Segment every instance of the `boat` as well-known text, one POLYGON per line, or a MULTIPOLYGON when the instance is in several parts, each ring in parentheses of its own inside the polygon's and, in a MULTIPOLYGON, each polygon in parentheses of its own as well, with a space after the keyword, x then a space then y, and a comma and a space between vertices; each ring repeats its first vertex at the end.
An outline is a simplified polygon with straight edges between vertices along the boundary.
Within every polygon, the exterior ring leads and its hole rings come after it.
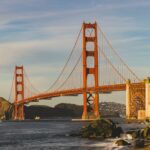
POLYGON ((37 116, 33 119, 36 120, 40 120, 40 118, 41 117, 37 116))

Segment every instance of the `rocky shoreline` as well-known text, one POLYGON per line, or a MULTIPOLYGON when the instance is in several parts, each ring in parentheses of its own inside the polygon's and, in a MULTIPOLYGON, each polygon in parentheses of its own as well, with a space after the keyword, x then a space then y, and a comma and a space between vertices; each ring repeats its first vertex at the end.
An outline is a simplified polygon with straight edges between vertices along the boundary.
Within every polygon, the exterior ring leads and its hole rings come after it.
POLYGON ((114 146, 118 147, 119 146, 128 147, 129 149, 132 148, 137 148, 135 149, 142 148, 149 148, 150 150, 150 122, 148 121, 143 122, 140 124, 138 123, 132 124, 127 123, 128 128, 127 126, 125 129, 125 124, 122 124, 116 123, 113 121, 109 119, 101 119, 85 124, 78 133, 72 133, 71 136, 79 136, 82 138, 89 138, 87 139, 102 141, 109 138, 113 138, 115 139, 114 146))
MULTIPOLYGON (((103 140, 111 138, 115 138, 115 142, 114 145, 118 146, 122 146, 133 147, 137 149, 140 148, 150 149, 150 123, 149 121, 137 122, 129 122, 124 120, 126 119, 123 119, 119 122, 115 120, 107 119, 99 119, 101 120, 97 120, 90 123, 86 123, 81 129, 78 133, 73 133, 69 136, 79 136, 82 138, 87 138, 93 140, 103 141, 103 140)), ((45 119, 53 117, 81 117, 82 113, 82 106, 71 104, 67 104, 63 103, 55 106, 54 108, 46 106, 41 106, 35 105, 29 106, 25 106, 25 118, 28 119, 35 119, 36 116, 40 116, 41 119, 45 119)), ((120 117, 125 115, 125 106, 122 104, 120 104, 112 102, 102 102, 100 105, 101 116, 110 118, 113 117, 120 117)), ((13 117, 13 104, 12 104, 3 98, 0 98, 0 116, 1 120, 11 120, 13 117)))

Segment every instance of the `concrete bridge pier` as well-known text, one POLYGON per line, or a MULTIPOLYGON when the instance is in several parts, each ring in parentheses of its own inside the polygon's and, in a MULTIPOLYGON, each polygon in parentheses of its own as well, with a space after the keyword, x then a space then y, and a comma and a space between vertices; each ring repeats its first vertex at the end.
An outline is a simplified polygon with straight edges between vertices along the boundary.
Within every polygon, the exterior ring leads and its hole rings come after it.
POLYGON ((145 115, 146 119, 150 119, 150 78, 147 78, 145 81, 145 115))
POLYGON ((130 95, 130 86, 131 82, 132 81, 128 80, 126 82, 126 118, 129 119, 130 117, 130 98, 131 100, 130 95))
POLYGON ((145 84, 146 83, 142 82, 137 84, 138 83, 131 83, 130 79, 129 81, 128 79, 126 82, 126 118, 129 119, 136 119, 141 120, 145 119, 145 112, 146 108, 144 107, 148 104, 145 104, 146 98, 144 97, 146 97, 145 93, 146 95, 145 89, 146 91, 145 84))
POLYGON ((135 85, 137 84, 132 84, 130 80, 127 80, 126 83, 126 118, 129 119, 137 119, 141 120, 146 119, 150 119, 150 78, 148 78, 144 81, 146 82, 141 82, 141 84, 135 85))

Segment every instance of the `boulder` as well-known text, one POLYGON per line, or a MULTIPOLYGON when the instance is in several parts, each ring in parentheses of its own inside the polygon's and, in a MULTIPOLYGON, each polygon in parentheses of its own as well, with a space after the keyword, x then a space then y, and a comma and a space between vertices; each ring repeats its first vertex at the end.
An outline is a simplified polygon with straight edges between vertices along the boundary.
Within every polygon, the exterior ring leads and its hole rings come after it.
POLYGON ((133 140, 134 138, 134 143, 135 147, 142 148, 146 145, 150 145, 150 143, 148 142, 150 138, 150 128, 149 123, 145 128, 137 130, 131 131, 129 131, 126 133, 132 135, 133 140))
POLYGON ((120 136, 123 132, 122 128, 121 127, 117 127, 113 129, 112 132, 112 137, 120 137, 120 136))
POLYGON ((140 139, 136 139, 135 142, 135 147, 142 148, 143 148, 145 143, 144 139, 138 138, 140 139))
POLYGON ((134 131, 132 134, 133 137, 136 138, 144 138, 142 139, 149 138, 150 136, 150 127, 148 126, 144 128, 137 131, 134 131))
POLYGON ((132 144, 126 141, 127 140, 120 139, 118 140, 114 143, 118 146, 128 146, 132 144))
POLYGON ((123 139, 129 140, 133 140, 133 138, 132 134, 123 133, 123 135, 122 133, 120 137, 123 139))
POLYGON ((118 136, 119 138, 120 134, 121 133, 123 132, 121 128, 122 127, 116 127, 115 123, 112 121, 108 119, 99 119, 101 120, 96 120, 92 122, 85 126, 83 126, 80 132, 81 136, 85 138, 100 138, 98 139, 111 137, 113 136, 114 137, 118 136))

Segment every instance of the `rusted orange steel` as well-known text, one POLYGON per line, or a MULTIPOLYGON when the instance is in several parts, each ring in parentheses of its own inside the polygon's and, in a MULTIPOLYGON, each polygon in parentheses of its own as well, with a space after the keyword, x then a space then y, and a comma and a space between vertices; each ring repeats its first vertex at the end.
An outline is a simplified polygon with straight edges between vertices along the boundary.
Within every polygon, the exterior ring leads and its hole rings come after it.
MULTIPOLYGON (((27 98, 23 100, 18 101, 17 103, 18 105, 28 103, 35 101, 41 100, 43 99, 47 99, 51 100, 51 98, 63 96, 69 96, 82 94, 84 90, 83 88, 79 88, 77 89, 64 90, 60 91, 52 92, 39 94, 29 98, 27 98)), ((97 88, 96 89, 97 92, 102 93, 107 93, 115 91, 125 91, 126 89, 126 84, 118 84, 114 85, 108 85, 100 86, 97 88)), ((87 87, 87 92, 91 93, 93 92, 95 88, 93 87, 89 87, 88 89, 87 87)), ((141 85, 141 83, 133 83, 133 85, 137 86, 141 85)))
MULTIPOLYGON (((18 105, 20 104, 27 103, 38 100, 47 99, 55 97, 66 96, 78 95, 83 93, 84 89, 82 88, 77 88, 79 89, 74 89, 66 90, 58 91, 54 92, 46 93, 39 94, 29 98, 27 98, 23 100, 18 101, 17 103, 18 105)), ((115 85, 110 85, 100 86, 96 88, 96 92, 100 93, 107 93, 115 91, 124 91, 126 89, 126 85, 124 84, 119 84, 115 85)), ((87 87, 87 92, 90 93, 91 93, 95 92, 95 87, 89 87, 88 89, 87 87)))
POLYGON ((83 110, 82 119, 86 119, 90 118, 97 119, 100 117, 99 112, 99 94, 97 90, 99 82, 98 77, 98 47, 97 30, 97 23, 95 22, 94 24, 88 23, 83 23, 82 32, 83 30, 82 45, 82 52, 83 70, 83 110), (88 90, 87 92, 88 80, 88 75, 92 75, 94 76, 93 80, 94 80, 94 88, 92 93, 91 94, 88 90), (88 56, 93 57, 94 62, 94 66, 90 67, 89 68, 87 64, 88 62, 87 58, 90 57, 88 56), (89 50, 87 46, 89 42, 93 44, 93 45, 89 50), (90 29, 90 33, 89 34, 87 33, 90 29))
POLYGON ((20 105, 18 105, 18 101, 20 100, 24 100, 24 71, 23 66, 16 66, 15 69, 15 95, 14 108, 15 106, 14 113, 14 118, 17 119, 24 120, 24 105, 23 101, 20 105))

